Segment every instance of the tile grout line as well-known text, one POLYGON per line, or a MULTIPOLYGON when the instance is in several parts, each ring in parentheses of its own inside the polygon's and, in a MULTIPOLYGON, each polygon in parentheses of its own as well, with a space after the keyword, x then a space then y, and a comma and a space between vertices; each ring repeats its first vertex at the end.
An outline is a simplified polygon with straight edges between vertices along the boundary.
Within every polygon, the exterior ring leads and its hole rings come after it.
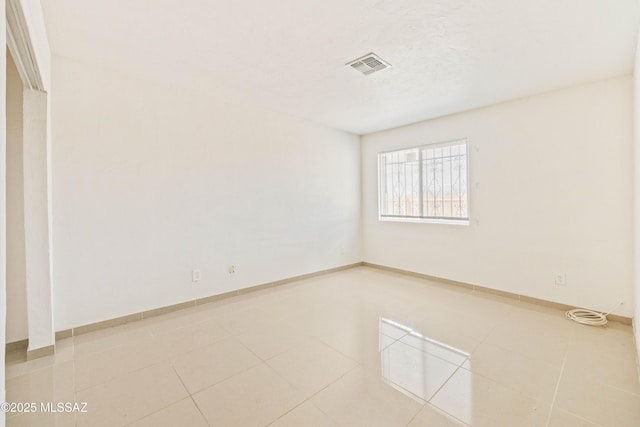
POLYGON ((125 425, 125 427, 133 424, 144 419, 160 412, 177 403, 182 401, 191 396, 188 390, 172 364, 169 364, 183 386, 188 395, 188 396, 180 399, 165 406, 161 408, 144 415, 141 417, 131 421, 125 425))
MULTIPOLYGON (((130 426, 136 423, 160 412, 175 404, 187 399, 191 399, 192 400, 190 395, 188 396, 183 398, 164 407, 147 414, 128 423, 123 426, 125 427, 130 426)), ((210 426, 203 414, 203 417, 208 426, 211 427, 210 426)), ((196 407, 201 414, 202 414, 199 408, 196 403, 196 407)))
POLYGON ((441 355, 435 354, 425 349, 419 348, 411 344, 401 341, 405 337, 411 334, 406 334, 406 335, 398 339, 391 344, 378 351, 381 352, 395 344, 398 343, 411 348, 425 354, 435 358, 452 365, 456 366, 456 370, 463 365, 466 361, 470 359, 471 353, 467 353, 470 355, 463 358, 465 359, 459 364, 448 359, 441 355))
MULTIPOLYGON (((424 409, 430 403, 427 401, 425 401, 425 404, 421 406, 411 418, 405 425, 405 427, 408 427, 413 421, 424 409)), ((439 387, 438 392, 440 389, 439 387)))
POLYGON ((640 394, 628 390, 620 387, 620 386, 612 384, 609 384, 603 383, 602 386, 607 387, 614 389, 619 392, 633 396, 638 397, 640 397, 640 394))
MULTIPOLYGON (((71 358, 73 365, 73 395, 76 403, 78 401, 76 382, 76 362, 75 345, 75 341, 73 337, 70 337, 71 341, 71 358)), ((81 415, 77 412, 74 417, 74 426, 78 427, 78 419, 81 415)), ((89 404, 87 401, 87 407, 89 404)))
MULTIPOLYGON (((379 348, 379 352, 381 352, 385 350, 395 344, 399 342, 403 342, 401 340, 406 337, 410 333, 405 333, 404 335, 396 339, 394 339, 394 341, 380 349, 379 348)), ((409 344, 403 343, 404 344, 408 345, 411 347, 409 344)), ((393 337, 388 337, 388 336, 386 337, 391 338, 393 337)))
MULTIPOLYGON (((266 363, 266 361, 272 358, 266 359, 264 359, 257 354, 247 345, 240 340, 237 335, 232 337, 244 348, 257 358, 262 363, 266 363)), ((271 358, 276 357, 275 355, 271 358)))
MULTIPOLYGON (((475 372, 470 368, 464 368, 464 361, 460 366, 461 369, 465 369, 472 375, 476 375, 513 391, 520 392, 520 390, 510 384, 506 384, 496 379, 481 373, 475 372)), ((550 419, 551 413, 559 385, 560 380, 568 353, 568 346, 565 352, 560 372, 552 400, 546 426, 547 427, 550 419)), ((509 349, 498 344, 488 344, 503 350, 513 352, 523 357, 523 354, 513 350, 509 349)), ((497 322, 496 324, 476 348, 483 344, 494 330, 497 329, 497 322)), ((525 395, 538 403, 542 403, 541 399, 533 396, 525 395)), ((466 359, 473 365, 470 356, 466 359)), ((548 365, 545 361, 545 365, 548 365)))
MULTIPOLYGON (((266 424, 268 426, 274 423, 299 407, 310 400, 316 393, 309 397, 305 397, 303 400, 293 407, 266 424)), ((292 384, 285 378, 275 369, 265 361, 261 362, 271 371, 277 375, 281 379, 295 390, 304 393, 299 389, 294 385, 292 384)))
POLYGON ((546 427, 549 427, 549 425, 555 404, 560 384, 562 380, 563 375, 569 351, 569 347, 567 345, 567 349, 565 352, 560 372, 557 382, 556 386, 549 410, 547 418, 546 427))
MULTIPOLYGON (((451 379, 460 369, 465 369, 461 366, 465 363, 461 363, 456 369, 443 383, 426 402, 423 406, 421 410, 416 413, 412 419, 412 420, 429 404, 451 379)), ((450 416, 457 420, 459 420, 458 418, 443 409, 438 407, 439 406, 431 405, 433 406, 450 416)), ((464 361, 468 360, 468 358, 464 361)), ((465 424, 467 423, 462 422, 465 424)))
POLYGON ((598 424, 591 420, 585 418, 571 411, 563 409, 560 409, 563 411, 579 419, 580 420, 585 422, 596 427, 605 427, 604 425, 598 424))
POLYGON ((211 427, 211 425, 208 420, 205 416, 201 409, 195 400, 193 396, 194 395, 189 394, 189 397, 200 414, 204 420, 208 427, 211 427))
MULTIPOLYGON (((223 378, 211 384, 205 386, 196 390, 192 394, 187 388, 185 384, 185 388, 190 395, 198 394, 203 391, 223 383, 237 376, 245 373, 252 369, 256 368, 263 364, 267 364, 263 361, 259 359, 259 363, 246 367, 235 373, 229 376, 223 378)), ((182 378, 178 375, 178 376, 182 382, 182 378)), ((172 369, 173 367, 172 363, 171 365, 172 369)))
MULTIPOLYGON (((484 338, 478 343, 465 359, 463 362, 458 365, 454 371, 443 383, 426 402, 422 409, 415 414, 412 418, 407 425, 408 426, 418 415, 427 405, 430 405, 430 401, 436 396, 452 377, 461 369, 467 370, 471 375, 476 374, 469 369, 467 369, 463 366, 466 362, 471 360, 471 354, 481 345, 487 340, 489 336, 497 327, 498 322, 491 328, 484 338)), ((459 421, 466 425, 468 424, 464 422, 448 412, 434 405, 433 406, 446 414, 459 421)), ((425 354, 429 354, 432 356, 449 363, 453 364, 454 363, 443 358, 425 351, 424 352, 425 354)), ((396 342, 400 341, 399 338, 396 342)))
MULTIPOLYGON (((316 404, 309 397, 308 402, 321 413, 327 417, 331 422, 337 426, 341 426, 340 425, 337 420, 336 420, 316 404)), ((323 391, 331 385, 332 385, 336 382, 333 382, 326 387, 319 391, 318 393, 314 394, 314 396, 323 391)), ((343 375, 337 380, 336 381, 343 378, 345 376, 343 375)))
POLYGON ((211 427, 209 422, 200 408, 193 397, 192 393, 189 390, 181 377, 175 368, 173 364, 173 362, 170 362, 171 367, 174 372, 180 381, 188 395, 189 399, 191 400, 202 417, 207 425, 207 426, 211 427))
MULTIPOLYGON (((264 426, 269 426, 276 422, 304 404, 308 402, 310 402, 310 398, 305 398, 299 403, 290 409, 285 412, 281 414, 271 421, 267 422, 268 423, 264 426)), ((298 389, 294 387, 294 389, 298 390, 299 391, 298 389)), ((290 384, 292 387, 294 386, 290 384)))
MULTIPOLYGON (((279 416, 275 419, 267 424, 267 426, 274 423, 305 403, 309 402, 314 405, 317 409, 329 418, 334 424, 338 424, 331 416, 323 411, 323 410, 313 403, 312 399, 317 395, 339 381, 352 371, 359 367, 361 364, 356 361, 356 365, 351 368, 337 378, 336 379, 304 399, 300 403, 296 405, 292 408, 279 416)), ((271 370, 288 384, 296 390, 302 392, 285 378, 276 370, 265 362, 264 362, 271 370)))
POLYGON ((342 356, 354 362, 359 365, 361 364, 359 361, 348 355, 344 353, 340 350, 336 348, 332 345, 324 341, 324 340, 317 336, 314 335, 310 337, 324 345, 335 351, 342 356))

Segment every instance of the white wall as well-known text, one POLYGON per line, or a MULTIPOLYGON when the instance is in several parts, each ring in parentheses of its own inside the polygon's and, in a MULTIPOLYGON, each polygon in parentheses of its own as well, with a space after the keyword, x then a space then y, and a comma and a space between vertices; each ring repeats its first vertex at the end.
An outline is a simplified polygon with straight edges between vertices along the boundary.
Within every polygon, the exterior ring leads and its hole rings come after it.
MULTIPOLYGON (((0 79, 0 118, 4 118, 0 122, 0 343, 6 342, 6 119, 6 78, 6 54, 0 54, 0 69, 5 73, 4 77, 0 79)), ((0 369, 0 402, 5 402, 5 376, 4 369, 0 369)), ((5 19, 0 19, 0 46, 6 46, 6 23, 5 19)), ((5 0, 0 0, 0 16, 5 16, 5 0)), ((0 350, 0 366, 4 366, 5 360, 5 352, 0 350)), ((5 427, 5 418, 4 414, 0 414, 0 427, 5 427)))
POLYGON ((48 93, 38 90, 26 89, 23 93, 23 157, 25 242, 27 306, 29 343, 27 350, 28 359, 30 352, 53 345, 55 341, 55 334, 53 318, 50 251, 51 245, 50 221, 49 217, 50 207, 50 181, 49 177, 50 163, 49 114, 48 93))
POLYGON ((553 92, 364 136, 362 140, 364 261, 370 262, 572 305, 607 310, 621 300, 624 304, 616 313, 630 317, 633 312, 632 269, 632 168, 631 77, 627 76, 578 87, 553 92), (377 153, 381 151, 449 140, 466 137, 470 145, 471 226, 381 222, 377 218, 377 153), (554 272, 566 272, 568 283, 565 287, 554 285, 554 272))
POLYGON ((361 261, 360 216, 360 150, 359 137, 239 102, 228 102, 213 95, 53 56, 52 60, 54 301, 56 329, 59 330, 241 288, 361 261), (191 269, 202 269, 202 281, 196 284, 191 282, 191 269), (234 276, 227 272, 231 263, 237 267, 234 276))
POLYGON ((637 349, 639 365, 639 375, 640 373, 640 273, 640 38, 639 36, 635 59, 635 63, 633 79, 633 115, 634 137, 634 241, 634 275, 635 297, 634 326, 635 338, 637 349))
POLYGON ((7 51, 7 82, 6 93, 7 119, 6 123, 7 129, 7 169, 6 173, 7 191, 7 301, 7 319, 6 342, 14 342, 28 338, 27 322, 26 279, 24 217, 23 166, 22 112, 23 108, 23 86, 11 56, 7 51))

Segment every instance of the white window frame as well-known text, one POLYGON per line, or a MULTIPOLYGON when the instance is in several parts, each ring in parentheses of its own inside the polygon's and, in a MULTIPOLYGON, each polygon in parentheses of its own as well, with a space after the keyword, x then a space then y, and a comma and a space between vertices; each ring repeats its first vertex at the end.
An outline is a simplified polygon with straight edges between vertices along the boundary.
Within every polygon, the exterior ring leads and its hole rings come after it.
MULTIPOLYGON (((466 138, 460 138, 458 139, 404 148, 386 151, 378 153, 377 159, 378 169, 378 221, 405 222, 443 224, 460 225, 469 225, 471 216, 470 201, 469 164, 470 147, 466 138), (428 149, 432 149, 464 144, 465 148, 465 166, 466 174, 465 178, 466 190, 466 207, 467 217, 423 216, 383 215, 383 200, 382 175, 382 158, 387 154, 412 150, 417 150, 419 154, 418 167, 422 170, 422 151, 428 149)), ((420 170, 419 193, 423 194, 422 185, 422 178, 424 171, 420 170)))

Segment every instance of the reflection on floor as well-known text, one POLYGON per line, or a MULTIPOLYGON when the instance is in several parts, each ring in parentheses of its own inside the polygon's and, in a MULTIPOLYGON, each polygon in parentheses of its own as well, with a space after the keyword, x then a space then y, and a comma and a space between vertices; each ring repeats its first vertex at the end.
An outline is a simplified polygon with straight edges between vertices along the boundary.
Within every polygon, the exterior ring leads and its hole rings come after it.
POLYGON ((382 377, 391 386, 413 398, 421 404, 426 403, 442 386, 469 356, 468 353, 424 336, 409 327, 385 318, 380 318, 380 333, 381 373, 382 377))
POLYGON ((631 328, 611 322, 607 327, 587 327, 567 321, 558 311, 398 274, 360 267, 59 341, 56 355, 26 362, 22 351, 7 354, 7 401, 21 402, 87 402, 87 413, 65 413, 7 414, 7 426, 278 426, 616 426, 640 426, 640 393, 631 328))

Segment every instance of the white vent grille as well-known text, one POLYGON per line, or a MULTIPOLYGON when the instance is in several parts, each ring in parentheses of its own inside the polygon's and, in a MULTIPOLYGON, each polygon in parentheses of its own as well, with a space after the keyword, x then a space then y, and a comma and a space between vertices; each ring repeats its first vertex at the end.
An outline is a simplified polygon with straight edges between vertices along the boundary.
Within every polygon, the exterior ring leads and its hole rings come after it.
POLYGON ((356 70, 366 75, 391 67, 391 64, 385 61, 372 52, 366 55, 349 62, 346 65, 350 66, 356 70))

